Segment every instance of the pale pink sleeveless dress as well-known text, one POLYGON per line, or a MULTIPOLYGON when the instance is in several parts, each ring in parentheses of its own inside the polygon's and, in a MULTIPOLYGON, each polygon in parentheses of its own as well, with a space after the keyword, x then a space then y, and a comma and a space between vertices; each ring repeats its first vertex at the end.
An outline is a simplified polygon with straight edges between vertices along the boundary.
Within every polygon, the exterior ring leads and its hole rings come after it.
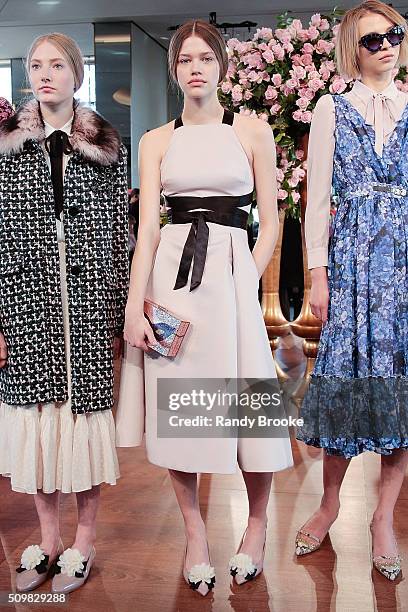
MULTIPOLYGON (((209 378, 230 377, 275 378, 276 372, 258 298, 258 272, 247 242, 247 230, 208 222, 209 238, 204 271, 200 286, 190 292, 191 268, 187 286, 173 290, 180 261, 191 223, 167 224, 161 230, 161 236, 148 286, 146 297, 191 322, 191 327, 179 352, 174 359, 144 355, 144 376, 142 376, 141 357, 137 349, 128 349, 128 362, 124 360, 117 423, 117 446, 131 446, 140 442, 134 428, 139 421, 143 393, 134 386, 145 382, 145 423, 147 456, 150 462, 164 467, 187 472, 234 473, 237 462, 244 471, 278 471, 291 466, 293 462, 289 438, 158 438, 157 433, 157 378, 209 378)), ((232 125, 218 124, 184 125, 175 129, 161 165, 162 192, 167 196, 235 196, 250 193, 254 188, 253 174, 246 154, 232 125)))

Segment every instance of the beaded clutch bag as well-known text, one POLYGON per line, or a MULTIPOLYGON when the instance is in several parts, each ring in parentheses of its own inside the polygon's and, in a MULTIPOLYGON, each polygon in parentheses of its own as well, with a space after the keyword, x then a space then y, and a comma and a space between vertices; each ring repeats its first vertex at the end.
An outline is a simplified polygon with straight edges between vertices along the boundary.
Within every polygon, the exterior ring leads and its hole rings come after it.
POLYGON ((164 356, 170 357, 174 357, 178 352, 190 325, 190 322, 181 320, 172 313, 163 307, 149 300, 144 300, 144 313, 153 330, 154 335, 157 340, 157 344, 146 343, 150 348, 164 356))

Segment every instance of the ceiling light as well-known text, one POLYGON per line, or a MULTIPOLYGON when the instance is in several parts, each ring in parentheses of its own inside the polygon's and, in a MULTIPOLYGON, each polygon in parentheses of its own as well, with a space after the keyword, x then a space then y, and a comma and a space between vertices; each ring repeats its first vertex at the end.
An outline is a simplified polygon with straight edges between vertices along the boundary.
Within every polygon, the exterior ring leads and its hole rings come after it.
POLYGON ((60 4, 60 0, 38 0, 37 3, 38 5, 42 5, 51 6, 60 4))
POLYGON ((95 43, 127 43, 131 42, 131 38, 130 34, 107 34, 103 35, 96 35, 95 38, 95 43))

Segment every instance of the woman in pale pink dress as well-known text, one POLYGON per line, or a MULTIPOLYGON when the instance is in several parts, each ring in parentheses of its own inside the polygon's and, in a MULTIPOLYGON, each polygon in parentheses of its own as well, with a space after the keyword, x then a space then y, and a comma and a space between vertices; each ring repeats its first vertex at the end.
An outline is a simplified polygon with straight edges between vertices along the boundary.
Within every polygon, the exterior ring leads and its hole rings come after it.
MULTIPOLYGON (((205 525, 200 513, 197 488, 197 473, 234 473, 238 460, 247 487, 249 510, 247 528, 237 554, 231 558, 229 570, 239 585, 262 572, 267 523, 267 506, 273 472, 293 465, 289 437, 249 438, 157 437, 157 380, 165 378, 277 378, 257 294, 259 279, 271 258, 278 233, 275 166, 275 147, 271 128, 264 122, 223 110, 217 98, 217 88, 228 70, 225 42, 215 27, 200 21, 190 21, 181 26, 172 39, 169 51, 170 73, 184 93, 184 107, 181 117, 144 135, 140 144, 140 224, 137 244, 133 262, 124 337, 131 346, 144 350, 144 372, 146 399, 146 442, 148 458, 152 463, 168 468, 184 521, 187 542, 183 574, 191 588, 205 596, 215 585, 215 573, 210 561, 205 525), (192 324, 177 356, 171 359, 149 353, 147 343, 156 343, 151 327, 143 314, 144 298, 152 300, 192 324), (252 255, 249 249, 246 228, 254 186, 256 188, 261 230, 252 255), (172 222, 159 231, 159 202, 162 189, 172 213, 172 222), (188 260, 187 252, 191 240, 195 245, 193 266, 188 260), (208 247, 205 237, 208 227, 208 247)), ((119 445, 126 445, 126 420, 117 421, 119 445)))

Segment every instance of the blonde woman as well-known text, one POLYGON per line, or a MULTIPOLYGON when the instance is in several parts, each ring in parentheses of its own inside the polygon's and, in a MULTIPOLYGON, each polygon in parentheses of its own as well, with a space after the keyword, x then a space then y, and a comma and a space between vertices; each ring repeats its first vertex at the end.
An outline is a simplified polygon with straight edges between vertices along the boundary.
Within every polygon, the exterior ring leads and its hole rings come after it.
MULTIPOLYGON (((179 118, 144 135, 140 144, 140 221, 138 239, 132 266, 130 293, 126 311, 125 338, 129 344, 145 351, 144 366, 146 397, 146 443, 150 462, 168 469, 185 524, 186 546, 183 576, 192 589, 204 596, 215 586, 215 571, 210 561, 205 524, 200 512, 197 487, 197 473, 234 473, 238 461, 247 487, 249 511, 246 533, 229 563, 229 571, 239 585, 261 574, 265 549, 268 502, 273 472, 293 465, 289 437, 243 438, 214 438, 202 430, 199 437, 159 437, 158 432, 158 406, 157 387, 160 379, 233 378, 277 378, 257 294, 259 280, 272 255, 278 231, 275 166, 275 147, 271 128, 263 122, 226 111, 218 102, 217 89, 226 74, 228 61, 223 38, 215 27, 201 21, 189 21, 179 28, 172 39, 169 51, 169 72, 184 93, 184 110, 179 118), (155 345, 155 336, 142 310, 145 296, 191 322, 191 328, 176 358, 166 358, 148 351, 147 341, 155 345), (252 255, 248 245, 246 225, 255 184, 260 218, 260 235, 252 255), (162 189, 171 210, 171 222, 159 229, 159 202, 162 189)), ((124 431, 121 438, 123 442, 128 433, 124 431)))
POLYGON ((127 200, 126 155, 118 134, 101 116, 79 104, 73 97, 83 81, 83 61, 77 43, 65 35, 54 33, 36 38, 28 54, 26 66, 34 97, 0 125, 0 220, 0 474, 10 477, 12 490, 33 495, 41 527, 41 541, 25 548, 16 575, 16 586, 19 591, 29 591, 40 585, 53 573, 52 592, 69 592, 81 586, 88 577, 95 556, 96 520, 101 483, 115 484, 119 476, 112 405, 114 335, 121 333, 127 290, 127 200), (78 506, 78 524, 74 542, 64 551, 60 537, 59 496, 61 492, 75 492, 78 506))
POLYGON ((347 12, 342 21, 337 41, 337 60, 340 73, 356 79, 351 91, 345 95, 323 96, 316 106, 310 133, 308 172, 308 202, 306 220, 306 238, 312 278, 311 301, 312 311, 324 324, 316 363, 309 390, 302 407, 305 424, 298 437, 306 443, 324 449, 323 470, 324 492, 320 507, 299 531, 296 538, 296 554, 301 555, 317 550, 338 514, 340 488, 351 458, 365 451, 381 453, 381 477, 378 503, 371 524, 374 567, 392 581, 400 574, 401 562, 393 530, 393 514, 408 462, 408 410, 407 405, 408 345, 408 274, 407 270, 408 240, 406 229, 408 222, 408 96, 397 89, 393 79, 398 66, 408 61, 408 46, 405 20, 391 7, 376 0, 369 0, 347 12), (328 226, 332 183, 339 198, 330 250, 328 255, 328 226))

